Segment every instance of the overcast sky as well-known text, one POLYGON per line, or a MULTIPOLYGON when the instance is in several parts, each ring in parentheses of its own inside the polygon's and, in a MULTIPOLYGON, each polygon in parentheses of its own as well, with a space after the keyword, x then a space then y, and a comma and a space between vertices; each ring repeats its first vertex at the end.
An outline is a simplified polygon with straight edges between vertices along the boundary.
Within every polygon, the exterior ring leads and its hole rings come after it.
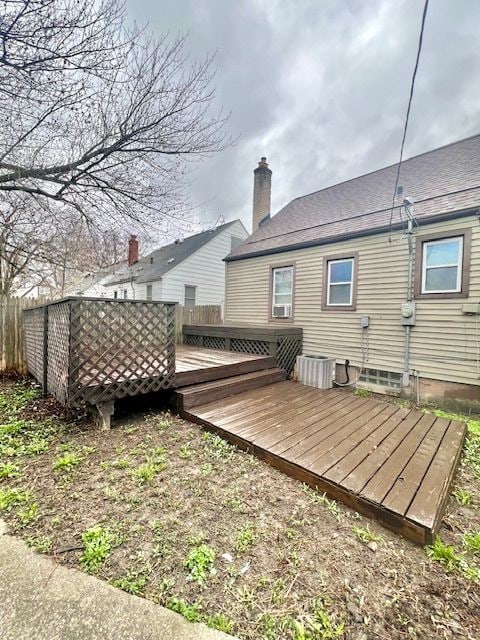
MULTIPOLYGON (((397 162, 424 0, 127 0, 129 16, 158 33, 189 33, 188 47, 194 57, 216 52, 216 103, 231 114, 227 130, 237 141, 234 146, 202 162, 192 177, 192 202, 197 205, 202 224, 207 227, 221 214, 228 220, 240 217, 250 231, 253 171, 261 156, 266 155, 272 171, 272 214, 291 199, 384 166, 397 162)), ((406 144, 407 157, 480 132, 480 47, 478 41, 480 0, 430 0, 421 58, 406 144)))

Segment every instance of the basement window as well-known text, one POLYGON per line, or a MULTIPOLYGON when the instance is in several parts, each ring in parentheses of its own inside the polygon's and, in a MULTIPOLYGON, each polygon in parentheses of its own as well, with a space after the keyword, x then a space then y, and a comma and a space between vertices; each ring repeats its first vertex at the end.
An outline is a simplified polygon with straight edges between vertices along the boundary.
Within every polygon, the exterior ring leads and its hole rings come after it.
POLYGON ((396 390, 401 388, 401 384, 402 374, 394 372, 377 369, 372 369, 368 368, 362 370, 359 376, 359 381, 360 381, 369 385, 375 385, 396 390))

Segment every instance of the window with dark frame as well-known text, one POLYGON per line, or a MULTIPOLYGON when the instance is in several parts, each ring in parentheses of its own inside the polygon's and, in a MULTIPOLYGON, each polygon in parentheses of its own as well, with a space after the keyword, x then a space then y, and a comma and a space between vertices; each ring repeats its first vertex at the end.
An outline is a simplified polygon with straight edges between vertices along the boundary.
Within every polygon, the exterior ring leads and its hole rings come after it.
POLYGON ((113 293, 114 300, 115 299, 119 298, 118 297, 118 292, 116 289, 113 293))
POLYGON ((148 300, 152 300, 153 294, 153 288, 151 284, 147 285, 146 286, 146 299, 148 300))
POLYGON ((271 301, 271 316, 275 319, 288 319, 293 317, 293 265, 288 266, 276 267, 272 268, 272 281, 271 288, 272 292, 271 301))
POLYGON ((184 307, 187 309, 193 309, 196 304, 196 286, 184 285, 184 307))
POLYGON ((126 299, 128 298, 128 293, 126 288, 124 291, 123 289, 123 298, 126 299))

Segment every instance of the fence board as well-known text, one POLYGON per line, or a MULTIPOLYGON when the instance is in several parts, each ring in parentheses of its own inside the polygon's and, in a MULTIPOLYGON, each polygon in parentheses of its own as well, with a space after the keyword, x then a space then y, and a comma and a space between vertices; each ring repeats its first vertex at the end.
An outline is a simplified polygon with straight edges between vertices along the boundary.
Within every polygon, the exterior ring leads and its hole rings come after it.
MULTIPOLYGON (((27 372, 25 356, 24 335, 22 321, 22 310, 50 302, 50 298, 43 296, 38 298, 15 298, 11 297, 0 299, 0 372, 13 370, 23 374, 27 372)), ((186 309, 179 304, 176 309, 176 343, 182 343, 182 328, 184 324, 222 324, 222 319, 221 305, 200 305, 190 309, 186 309)))

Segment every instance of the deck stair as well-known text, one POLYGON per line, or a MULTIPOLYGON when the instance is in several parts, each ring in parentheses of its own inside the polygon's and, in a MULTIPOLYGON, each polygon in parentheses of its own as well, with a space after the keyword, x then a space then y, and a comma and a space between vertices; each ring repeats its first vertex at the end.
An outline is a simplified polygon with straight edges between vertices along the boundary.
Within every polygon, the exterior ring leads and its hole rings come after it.
POLYGON ((223 377, 226 372, 222 372, 222 377, 208 382, 195 384, 177 389, 174 393, 174 403, 177 408, 181 410, 191 409, 194 407, 229 397, 243 392, 248 391, 285 380, 287 374, 283 369, 272 367, 267 369, 261 368, 257 371, 253 371, 237 375, 230 375, 235 369, 231 369, 229 377, 223 377))

